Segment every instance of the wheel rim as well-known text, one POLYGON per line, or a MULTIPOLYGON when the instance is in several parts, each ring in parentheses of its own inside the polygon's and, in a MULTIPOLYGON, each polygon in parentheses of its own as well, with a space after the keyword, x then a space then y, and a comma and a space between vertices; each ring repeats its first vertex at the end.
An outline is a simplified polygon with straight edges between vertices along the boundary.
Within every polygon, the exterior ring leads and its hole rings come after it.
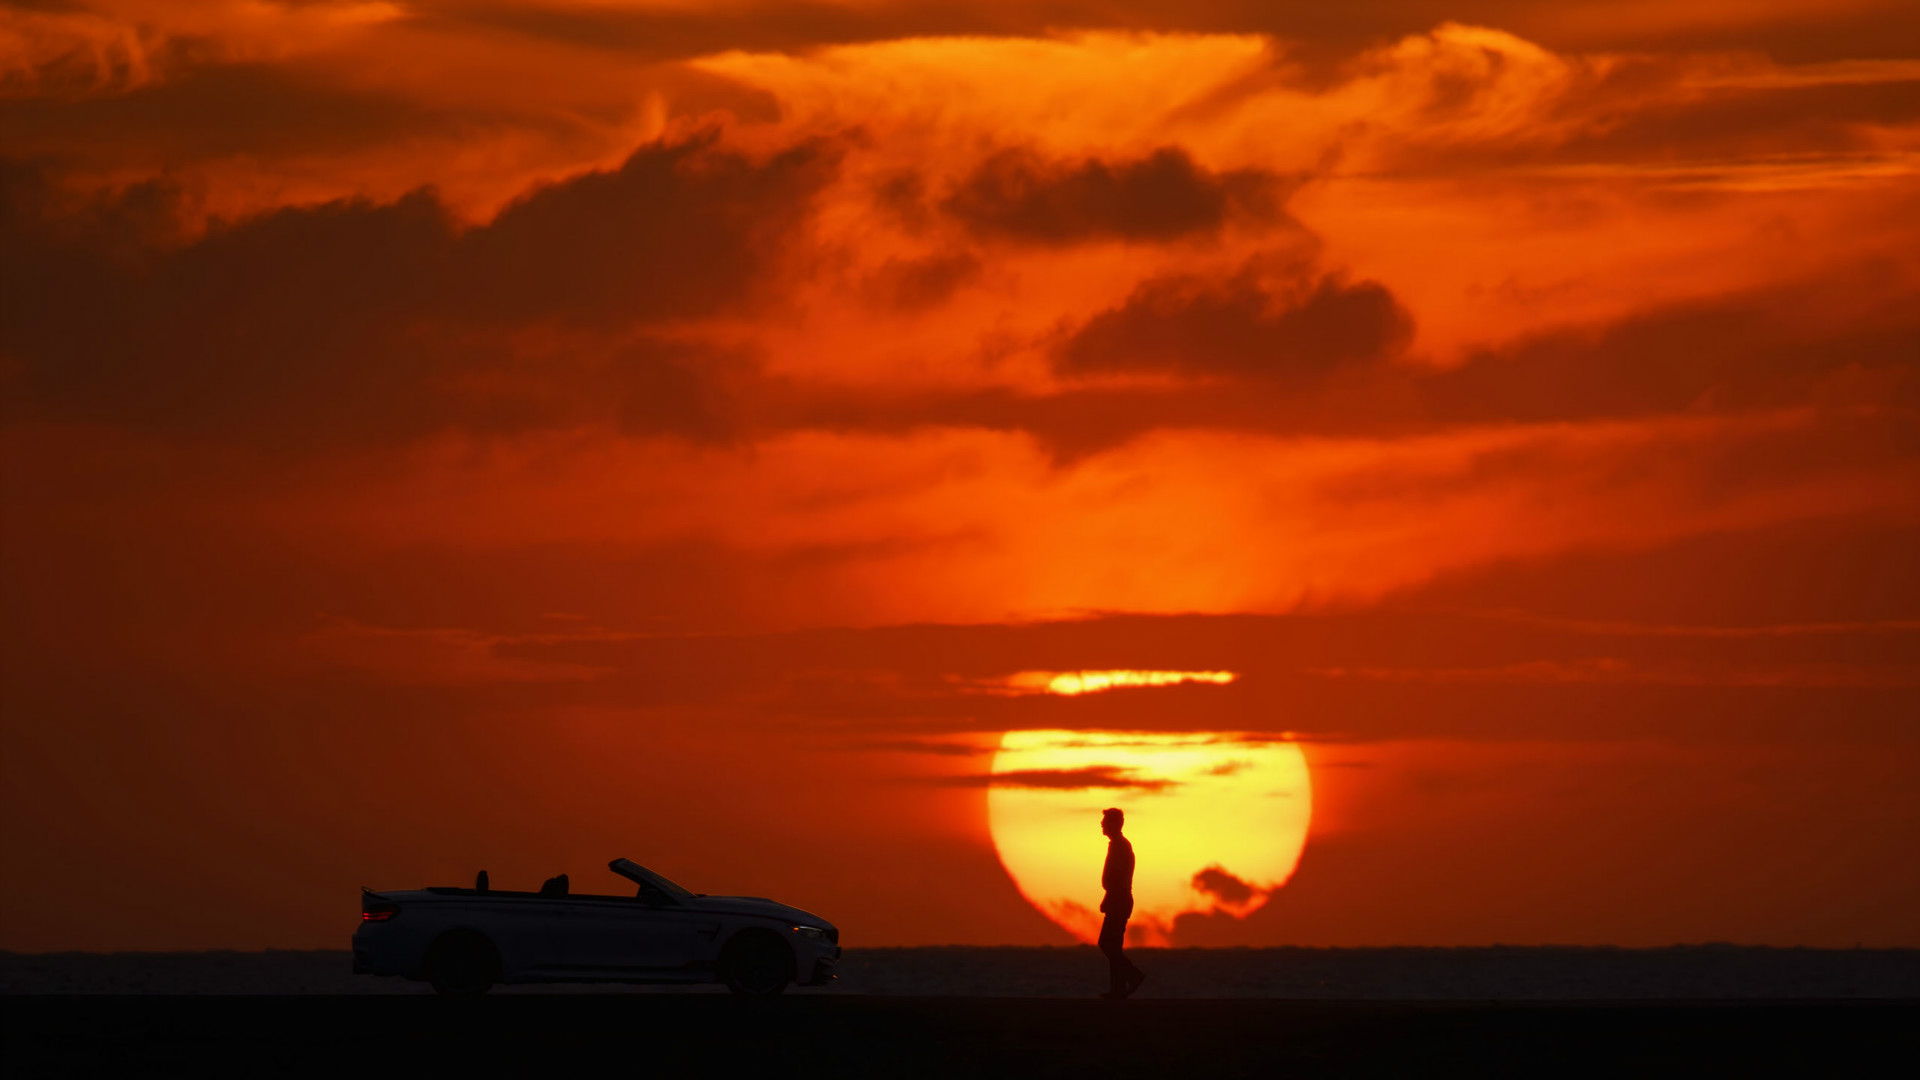
POLYGON ((784 981, 784 967, 780 958, 767 948, 761 947, 746 951, 736 966, 736 980, 741 988, 751 993, 767 993, 779 987, 784 981))
POLYGON ((490 987, 492 980, 488 958, 477 948, 468 946, 451 949, 439 962, 435 983, 453 994, 468 994, 479 993, 490 987))
POLYGON ((447 981, 451 989, 459 993, 472 993, 487 986, 487 981, 475 970, 470 965, 462 969, 458 969, 451 973, 447 981))

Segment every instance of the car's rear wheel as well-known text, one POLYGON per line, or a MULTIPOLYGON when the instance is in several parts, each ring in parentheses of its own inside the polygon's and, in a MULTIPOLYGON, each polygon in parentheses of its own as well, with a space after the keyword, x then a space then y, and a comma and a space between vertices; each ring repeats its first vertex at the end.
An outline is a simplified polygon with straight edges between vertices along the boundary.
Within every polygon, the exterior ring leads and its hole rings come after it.
POLYGON ((786 943, 770 933, 750 932, 739 937, 728 946, 722 967, 726 984, 733 993, 746 996, 770 996, 780 994, 794 979, 794 962, 792 953, 786 943))
POLYGON ((500 977, 500 959, 494 947, 483 935, 471 932, 455 932, 443 936, 433 944, 426 961, 426 975, 437 993, 453 996, 476 996, 485 994, 500 977))

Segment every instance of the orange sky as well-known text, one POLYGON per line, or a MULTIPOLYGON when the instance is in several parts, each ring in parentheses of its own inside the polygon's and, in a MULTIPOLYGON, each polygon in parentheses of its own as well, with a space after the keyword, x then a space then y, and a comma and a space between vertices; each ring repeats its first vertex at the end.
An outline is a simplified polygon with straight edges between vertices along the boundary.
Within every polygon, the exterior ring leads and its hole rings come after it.
POLYGON ((991 750, 1008 730, 1293 733, 1312 771, 1312 826, 1297 871, 1256 910, 1183 916, 1171 940, 1191 944, 1746 943, 1920 945, 1920 211, 1920 9, 1898 0, 1661 3, 1368 0, 1327 9, 1232 0, 888 2, 65 0, 0 8, 0 773, 0 949, 341 946, 358 886, 580 876, 622 853, 703 891, 770 894, 830 916, 860 945, 1070 941, 1020 896, 987 834, 991 750), (1067 696, 1004 692, 1021 672, 1232 671, 1238 678, 1067 696))

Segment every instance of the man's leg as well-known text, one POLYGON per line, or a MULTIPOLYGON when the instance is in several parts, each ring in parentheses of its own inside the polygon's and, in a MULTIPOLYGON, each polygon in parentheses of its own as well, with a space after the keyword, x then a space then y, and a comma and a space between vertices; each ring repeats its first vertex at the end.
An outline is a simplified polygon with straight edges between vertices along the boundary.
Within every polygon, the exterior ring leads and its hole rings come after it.
POLYGON ((1144 982, 1146 975, 1144 971, 1136 966, 1123 953, 1121 958, 1127 969, 1125 993, 1130 995, 1144 982))
POLYGON ((1128 970, 1131 966, 1123 952, 1127 916, 1123 914, 1108 913, 1105 917, 1098 941, 1100 950, 1108 957, 1110 969, 1110 990, 1106 996, 1115 997, 1125 996, 1130 976, 1128 970))
POLYGON ((1124 951, 1125 921, 1124 917, 1120 923, 1114 949, 1111 955, 1114 983, 1118 996, 1125 997, 1131 995, 1145 979, 1145 973, 1133 963, 1124 951))

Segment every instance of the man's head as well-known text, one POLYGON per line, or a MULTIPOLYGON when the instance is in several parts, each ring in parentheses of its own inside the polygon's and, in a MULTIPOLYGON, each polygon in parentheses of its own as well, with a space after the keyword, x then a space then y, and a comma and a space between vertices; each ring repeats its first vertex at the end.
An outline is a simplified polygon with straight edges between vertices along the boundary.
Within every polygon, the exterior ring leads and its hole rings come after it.
POLYGON ((1101 826, 1102 833, 1112 838, 1120 835, 1124 822, 1124 812, 1117 808, 1109 808, 1103 811, 1101 826))

